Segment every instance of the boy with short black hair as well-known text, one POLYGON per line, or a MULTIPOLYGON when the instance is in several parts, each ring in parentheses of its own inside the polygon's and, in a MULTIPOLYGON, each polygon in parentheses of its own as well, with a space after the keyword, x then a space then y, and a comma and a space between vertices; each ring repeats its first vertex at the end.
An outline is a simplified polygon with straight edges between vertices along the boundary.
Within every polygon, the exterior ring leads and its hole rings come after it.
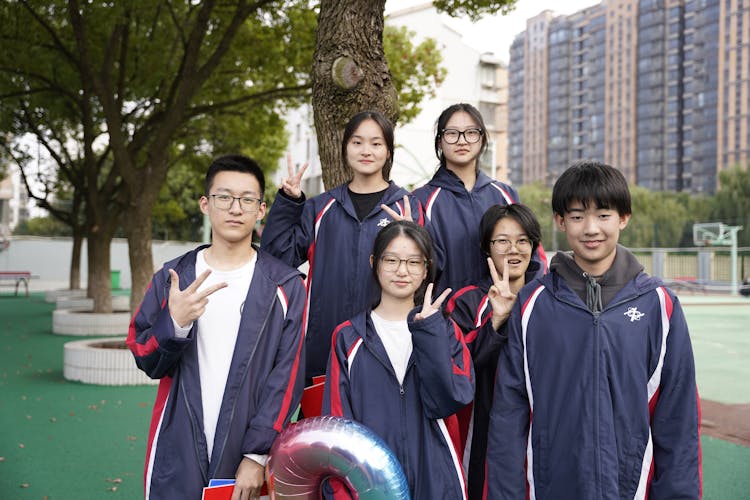
POLYGON ((488 499, 521 498, 603 499, 640 498, 699 498, 701 494, 700 412, 692 350, 685 318, 676 296, 656 278, 649 277, 632 254, 616 242, 631 217, 630 195, 625 177, 613 167, 592 161, 576 163, 563 173, 553 188, 552 203, 556 226, 564 233, 573 252, 560 252, 551 260, 550 273, 531 282, 520 293, 509 321, 509 340, 501 355, 492 410, 488 448, 488 499))
POLYGON ((255 161, 240 155, 218 157, 207 170, 205 195, 200 198, 200 210, 210 218, 213 241, 167 263, 156 273, 131 324, 127 341, 139 367, 151 377, 161 379, 150 426, 145 473, 145 497, 164 499, 198 498, 211 478, 236 478, 232 499, 258 498, 264 479, 265 460, 275 438, 289 420, 301 397, 304 373, 304 340, 302 320, 305 303, 305 290, 299 272, 252 245, 253 228, 265 213, 263 172, 255 161))

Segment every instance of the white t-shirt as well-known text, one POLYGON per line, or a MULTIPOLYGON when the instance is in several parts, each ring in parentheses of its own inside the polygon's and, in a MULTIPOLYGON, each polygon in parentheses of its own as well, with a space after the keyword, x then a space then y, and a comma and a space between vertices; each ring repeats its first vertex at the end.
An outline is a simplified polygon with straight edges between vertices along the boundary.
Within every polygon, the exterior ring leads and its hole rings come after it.
MULTIPOLYGON (((244 304, 253 275, 256 262, 256 254, 244 265, 234 270, 222 271, 211 268, 207 263, 204 255, 205 249, 197 253, 196 266, 196 277, 210 268, 211 273, 198 289, 199 291, 218 283, 225 282, 228 286, 217 291, 210 295, 204 312, 198 320, 196 331, 202 404, 204 420, 204 432, 207 444, 208 459, 211 458, 216 428, 229 370, 233 355, 244 304)), ((185 338, 192 327, 192 323, 181 328, 174 321, 175 335, 185 338)), ((254 455, 249 457, 260 461, 254 455)))
POLYGON ((406 319, 396 321, 386 320, 372 310, 371 317, 376 331, 384 346, 397 378, 401 385, 404 379, 409 359, 413 349, 411 333, 408 328, 406 319))

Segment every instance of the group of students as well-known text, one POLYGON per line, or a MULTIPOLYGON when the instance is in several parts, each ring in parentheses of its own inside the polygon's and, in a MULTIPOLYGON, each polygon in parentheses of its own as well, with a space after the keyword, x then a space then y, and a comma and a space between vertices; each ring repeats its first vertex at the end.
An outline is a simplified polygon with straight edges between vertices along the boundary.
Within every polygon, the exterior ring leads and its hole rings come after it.
MULTIPOLYGON (((617 242, 631 215, 629 188, 620 171, 595 161, 574 164, 556 181, 551 198, 556 226, 565 233, 572 252, 557 252, 547 269, 539 222, 510 186, 489 178, 477 166, 488 139, 482 116, 471 104, 456 104, 445 109, 436 122, 435 151, 441 165, 430 182, 410 193, 389 180, 394 153, 393 125, 373 110, 356 114, 345 127, 341 155, 352 172, 351 181, 308 200, 300 188, 305 167, 290 168, 266 221, 259 248, 251 245, 254 225, 265 216, 263 173, 254 161, 242 156, 221 156, 210 165, 200 206, 211 222, 212 242, 165 264, 155 276, 131 325, 127 341, 141 370, 160 381, 149 434, 145 475, 145 498, 198 498, 210 478, 236 478, 233 500, 259 497, 270 445, 296 411, 303 388, 316 376, 326 375, 322 412, 358 420, 384 439, 402 464, 413 499, 512 498, 699 498, 701 493, 698 398, 688 330, 677 298, 656 279, 646 275, 631 253, 617 242), (306 277, 296 269, 308 263, 306 277)), ((351 498, 343 482, 330 480, 322 490, 328 498, 351 498)))

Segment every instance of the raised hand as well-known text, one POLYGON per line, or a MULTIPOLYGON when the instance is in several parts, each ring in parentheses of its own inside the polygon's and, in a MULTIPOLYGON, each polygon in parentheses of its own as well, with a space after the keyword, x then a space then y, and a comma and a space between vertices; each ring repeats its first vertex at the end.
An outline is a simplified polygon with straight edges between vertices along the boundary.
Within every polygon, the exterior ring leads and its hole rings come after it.
POLYGON ((411 210, 411 206, 408 199, 408 195, 404 195, 403 200, 404 210, 404 214, 403 216, 393 210, 385 204, 381 204, 381 209, 391 216, 396 221, 402 220, 413 221, 411 210))
POLYGON ((226 287, 227 283, 224 282, 213 285, 199 292, 198 289, 212 271, 208 269, 200 275, 197 279, 182 291, 179 288, 179 278, 177 273, 173 269, 169 269, 171 280, 171 288, 170 286, 168 305, 171 316, 178 325, 183 328, 199 318, 203 313, 208 302, 208 297, 218 290, 226 287))
POLYGON ((300 198, 302 194, 301 183, 301 179, 308 166, 307 162, 302 165, 299 170, 295 170, 292 160, 291 155, 287 155, 288 177, 282 181, 281 188, 285 194, 292 198, 300 198))
POLYGON ((493 310, 491 321, 494 329, 497 330, 507 319, 516 300, 516 295, 511 291, 509 283, 508 260, 506 256, 503 262, 503 275, 502 279, 499 277, 492 258, 487 258, 488 265, 492 279, 492 284, 489 289, 488 293, 488 297, 493 310))
POLYGON ((450 294, 452 290, 449 288, 445 290, 442 294, 433 301, 432 298, 433 285, 431 282, 427 287, 425 292, 424 301, 421 311, 415 315, 415 320, 422 320, 441 310, 440 309, 443 302, 450 294))

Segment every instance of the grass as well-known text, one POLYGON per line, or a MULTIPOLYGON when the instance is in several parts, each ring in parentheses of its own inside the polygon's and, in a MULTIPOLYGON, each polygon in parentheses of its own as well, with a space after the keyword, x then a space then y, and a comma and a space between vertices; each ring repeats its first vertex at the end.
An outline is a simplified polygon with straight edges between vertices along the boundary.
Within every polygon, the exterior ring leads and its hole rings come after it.
MULTIPOLYGON (((146 439, 152 405, 156 390, 155 386, 121 387, 96 386, 66 381, 62 373, 64 342, 81 338, 51 334, 51 315, 54 305, 44 303, 40 294, 32 294, 32 298, 0 296, 0 497, 4 500, 27 499, 132 499, 142 497, 142 476, 146 439)), ((750 322, 750 306, 686 306, 686 313, 694 341, 699 385, 702 396, 721 401, 749 403, 747 361, 750 357, 747 326, 750 322)), ((750 449, 708 437, 703 437, 704 495, 705 500, 750 499, 750 449)))
POLYGON ((81 338, 51 334, 51 313, 54 307, 35 295, 31 299, 6 297, 0 299, 0 430, 0 499, 69 499, 142 498, 142 475, 147 431, 156 388, 152 386, 124 387, 95 386, 66 381, 62 373, 63 343, 81 338))

